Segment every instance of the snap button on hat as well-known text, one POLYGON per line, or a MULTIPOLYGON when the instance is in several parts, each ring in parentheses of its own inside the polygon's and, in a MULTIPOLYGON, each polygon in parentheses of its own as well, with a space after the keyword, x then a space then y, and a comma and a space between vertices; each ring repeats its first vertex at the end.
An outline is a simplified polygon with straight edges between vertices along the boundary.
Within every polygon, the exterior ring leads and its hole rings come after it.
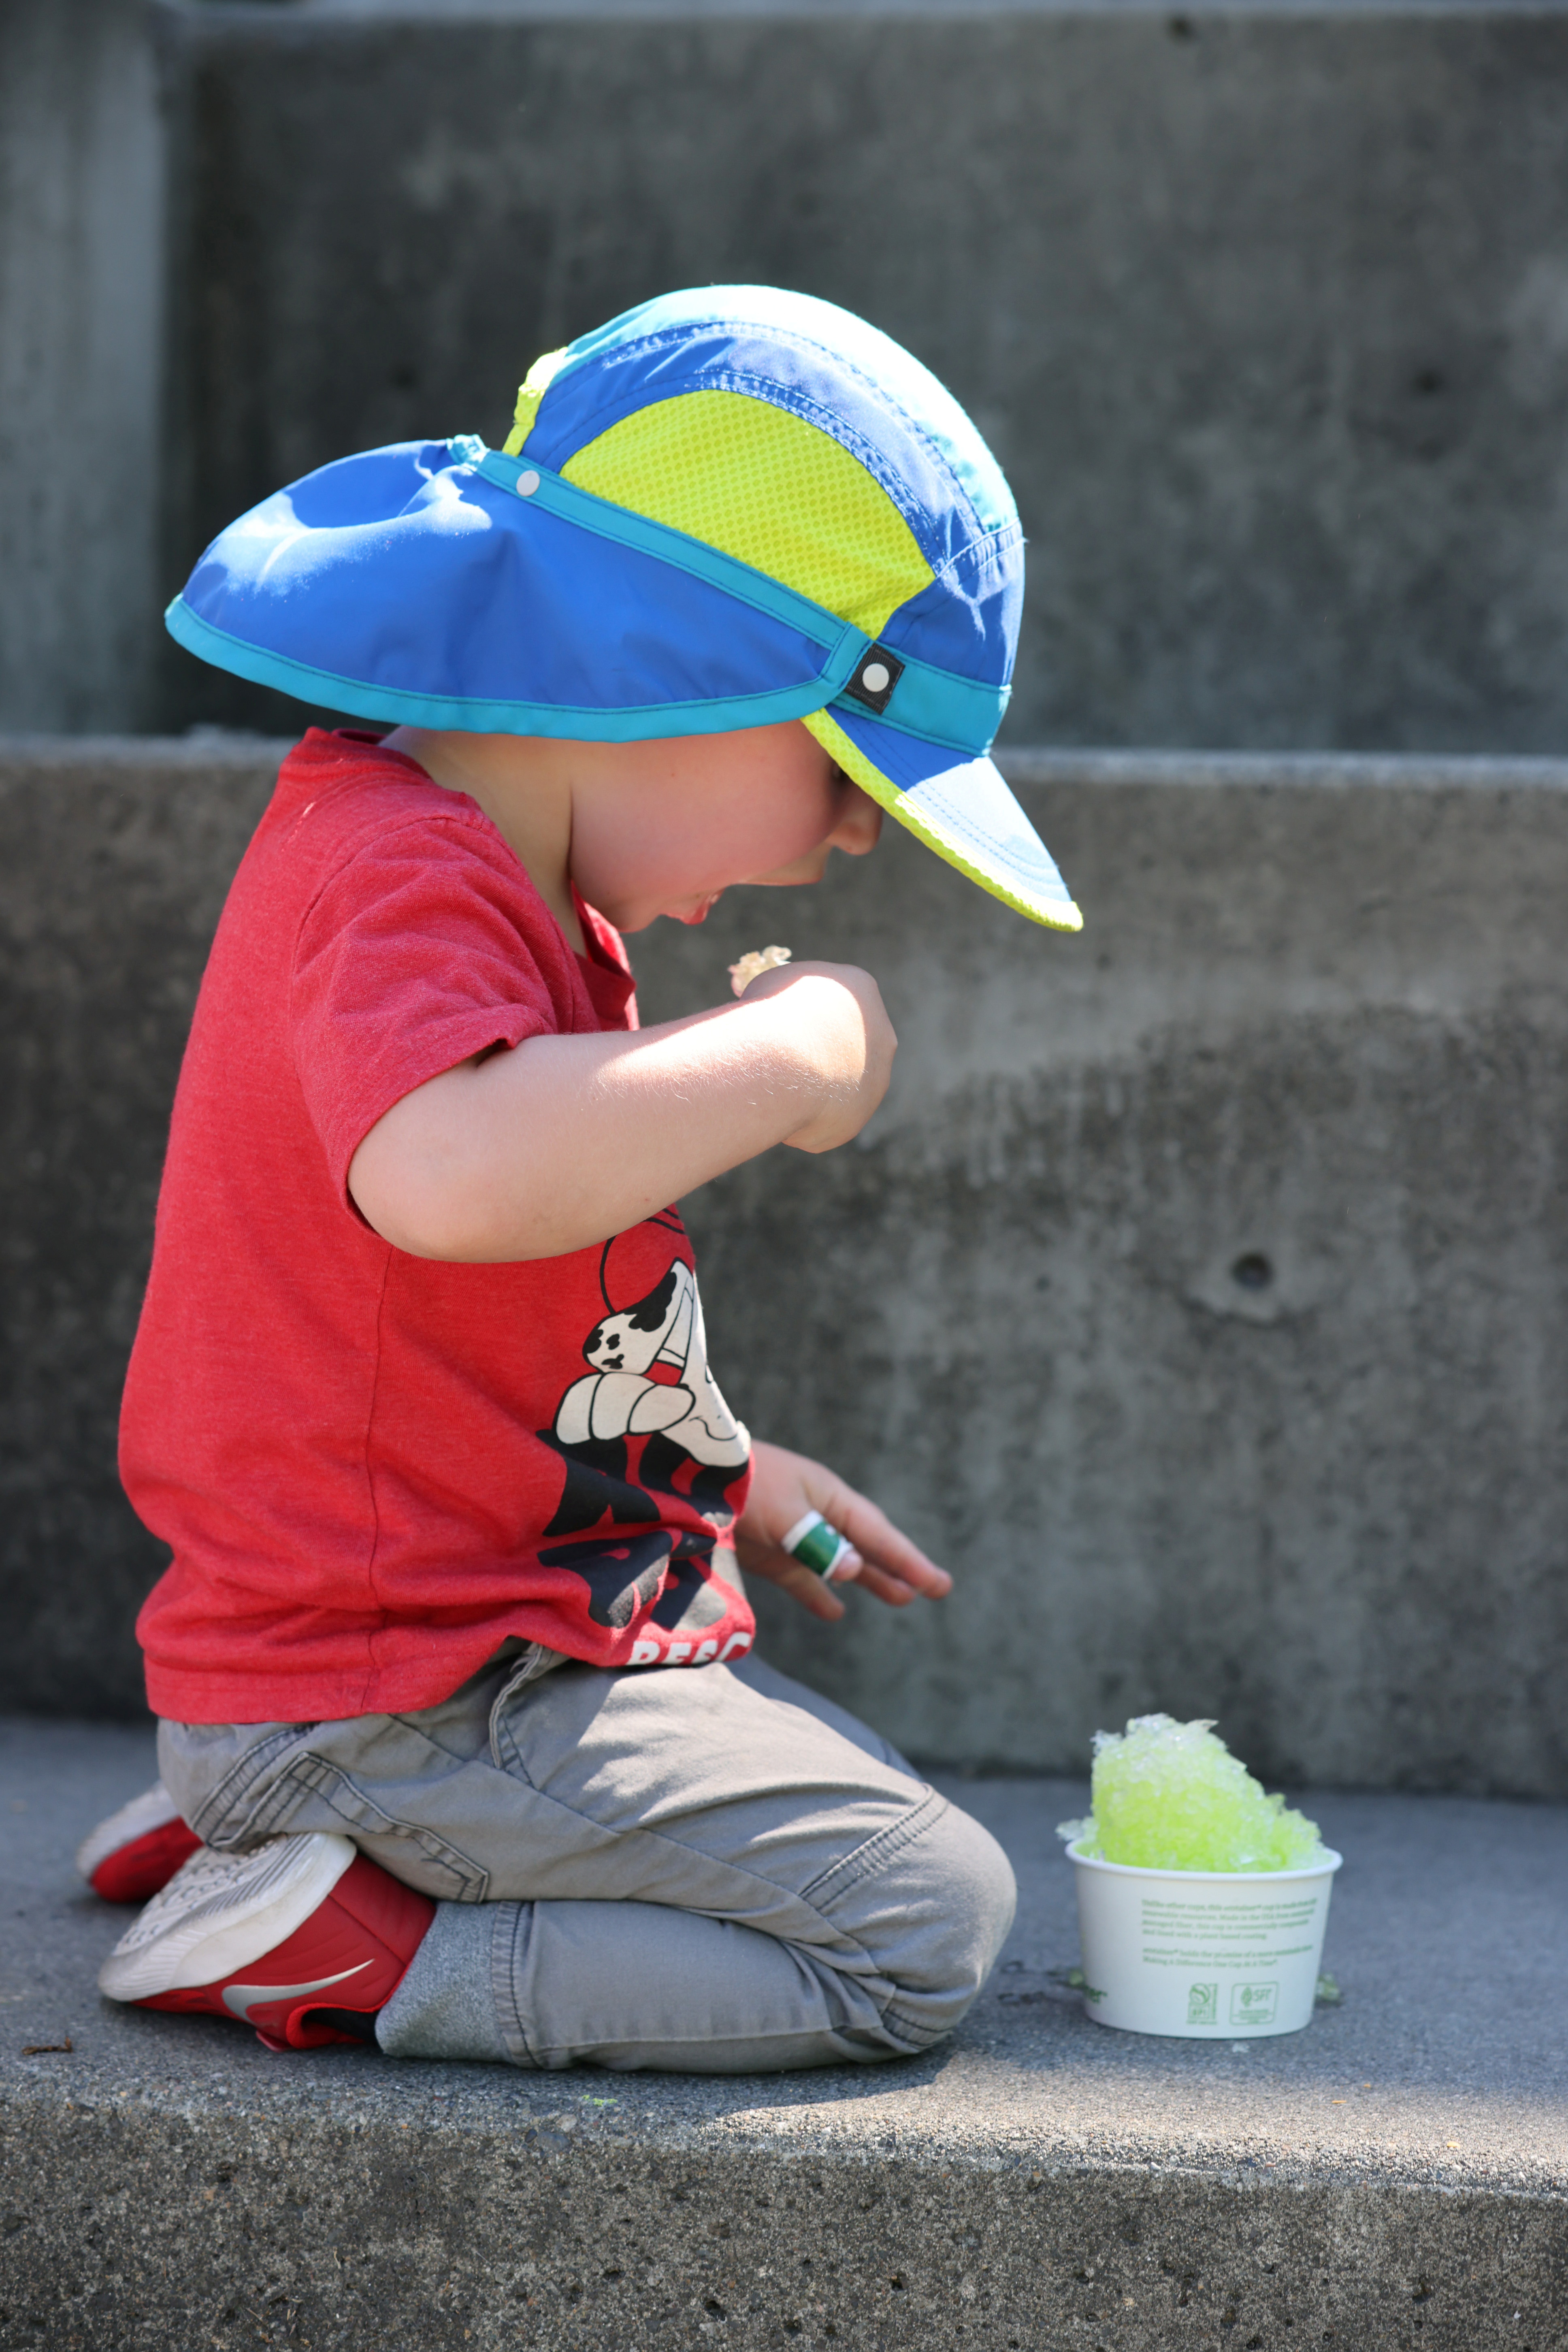
POLYGON ((905 665, 879 646, 873 646, 844 690, 879 716, 885 710, 893 690, 903 673, 905 665))
POLYGON ((519 495, 524 497, 531 497, 540 488, 540 477, 536 471, 526 470, 518 477, 515 487, 519 495))

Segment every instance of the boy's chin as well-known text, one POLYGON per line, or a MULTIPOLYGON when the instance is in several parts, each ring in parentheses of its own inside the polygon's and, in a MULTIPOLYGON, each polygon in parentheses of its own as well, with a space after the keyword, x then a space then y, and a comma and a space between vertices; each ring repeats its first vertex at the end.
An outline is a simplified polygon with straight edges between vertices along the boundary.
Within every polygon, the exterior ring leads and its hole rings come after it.
POLYGON ((631 900, 621 902, 590 901, 619 933, 635 934, 647 929, 660 918, 690 926, 701 924, 721 900, 722 891, 668 906, 650 906, 645 901, 631 900))

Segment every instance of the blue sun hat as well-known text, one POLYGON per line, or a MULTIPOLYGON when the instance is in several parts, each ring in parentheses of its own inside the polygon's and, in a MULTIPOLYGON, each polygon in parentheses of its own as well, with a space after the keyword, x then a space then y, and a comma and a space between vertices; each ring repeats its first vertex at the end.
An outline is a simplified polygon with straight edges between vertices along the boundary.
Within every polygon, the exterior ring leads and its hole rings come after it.
POLYGON ((720 732, 797 718, 873 799, 952 866, 1034 921, 1075 931, 1082 921, 1056 866, 988 753, 1009 695, 1023 590, 1023 535, 1006 480, 971 421, 936 378, 889 337, 834 304, 764 287, 706 287, 648 301, 535 363, 520 392, 513 430, 500 451, 469 436, 374 449, 323 467, 243 515, 210 546, 165 617, 179 643, 216 666, 320 705, 385 723, 609 741, 720 732))

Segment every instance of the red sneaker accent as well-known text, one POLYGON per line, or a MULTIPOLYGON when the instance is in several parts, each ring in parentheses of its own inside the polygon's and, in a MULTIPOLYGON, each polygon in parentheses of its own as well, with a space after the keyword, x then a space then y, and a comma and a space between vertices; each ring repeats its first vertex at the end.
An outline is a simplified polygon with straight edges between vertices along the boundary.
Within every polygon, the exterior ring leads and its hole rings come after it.
POLYGON ((88 1884, 100 1897, 111 1903, 141 1904, 161 1891, 201 1842, 182 1820, 175 1818, 128 1842, 108 1855, 93 1871, 88 1884))
POLYGON ((133 2005, 153 2009, 233 2017, 252 2025, 266 2046, 279 2052, 354 2042, 357 2037, 323 2022, 310 2022, 310 2011, 326 2009, 374 2016, 395 1992, 436 1913, 436 1903, 405 1885, 364 1855, 358 1855, 325 1899, 295 1932, 255 1962, 210 1985, 149 1996, 133 2005))

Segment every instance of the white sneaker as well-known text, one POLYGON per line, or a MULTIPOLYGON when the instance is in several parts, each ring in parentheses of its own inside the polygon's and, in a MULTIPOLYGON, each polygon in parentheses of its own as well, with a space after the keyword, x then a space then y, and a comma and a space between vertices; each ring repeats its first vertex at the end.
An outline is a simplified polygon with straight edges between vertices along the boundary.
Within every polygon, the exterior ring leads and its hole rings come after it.
POLYGON ((122 1937, 100 1971, 99 1987, 110 2000, 146 2007, 233 2017, 253 2025, 268 2047, 296 2049, 374 2037, 373 2018, 395 1992, 435 1914, 436 1905, 393 1877, 339 1834, 278 1835, 247 1855, 197 1849, 122 1937))

